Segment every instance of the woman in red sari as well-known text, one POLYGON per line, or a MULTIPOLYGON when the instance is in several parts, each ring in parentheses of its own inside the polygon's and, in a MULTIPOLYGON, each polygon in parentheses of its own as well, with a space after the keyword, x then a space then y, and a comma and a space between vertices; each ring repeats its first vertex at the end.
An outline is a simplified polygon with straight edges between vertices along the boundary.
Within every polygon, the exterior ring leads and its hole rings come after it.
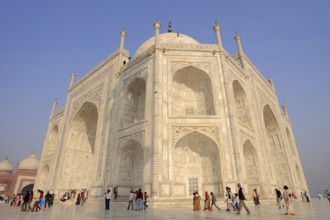
POLYGON ((210 210, 210 199, 207 191, 205 191, 205 195, 204 206, 204 211, 210 210))

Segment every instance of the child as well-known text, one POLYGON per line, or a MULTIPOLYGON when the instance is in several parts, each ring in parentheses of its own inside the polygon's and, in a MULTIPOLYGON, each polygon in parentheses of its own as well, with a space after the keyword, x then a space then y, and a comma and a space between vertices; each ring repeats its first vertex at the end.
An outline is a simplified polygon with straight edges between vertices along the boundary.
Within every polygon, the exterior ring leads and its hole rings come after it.
POLYGON ((235 207, 238 211, 239 207, 239 198, 237 193, 235 193, 234 204, 235 207))

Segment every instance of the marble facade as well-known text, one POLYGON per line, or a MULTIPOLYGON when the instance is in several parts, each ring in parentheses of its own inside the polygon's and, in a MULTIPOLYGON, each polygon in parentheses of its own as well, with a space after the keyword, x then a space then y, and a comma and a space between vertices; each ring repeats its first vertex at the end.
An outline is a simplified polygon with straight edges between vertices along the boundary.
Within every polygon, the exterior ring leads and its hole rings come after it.
POLYGON ((286 108, 283 104, 280 108, 272 80, 266 80, 254 65, 243 52, 239 35, 234 36, 238 47, 238 53, 232 56, 224 49, 221 40, 219 23, 213 26, 216 39, 216 44, 202 44, 189 36, 179 33, 160 33, 160 24, 157 20, 154 24, 155 35, 142 44, 131 59, 124 47, 126 32, 122 31, 119 49, 99 64, 79 80, 75 81, 75 75, 72 76, 65 107, 56 111, 56 100, 53 106, 35 187, 60 193, 73 189, 89 188, 91 197, 102 196, 106 189, 118 186, 119 195, 127 195, 131 189, 141 188, 150 194, 154 202, 173 202, 190 199, 193 191, 212 191, 217 195, 224 196, 225 187, 229 186, 236 190, 236 184, 240 181, 249 195, 255 187, 265 197, 273 195, 273 189, 286 184, 295 191, 307 190, 307 186, 286 108))

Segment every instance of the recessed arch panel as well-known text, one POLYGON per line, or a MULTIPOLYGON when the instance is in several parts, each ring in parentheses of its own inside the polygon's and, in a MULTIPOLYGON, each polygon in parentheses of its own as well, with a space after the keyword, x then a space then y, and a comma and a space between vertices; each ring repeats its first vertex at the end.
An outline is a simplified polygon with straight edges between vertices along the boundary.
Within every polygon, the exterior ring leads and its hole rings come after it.
POLYGON ((180 116, 207 115, 215 115, 212 85, 210 77, 203 71, 197 68, 192 66, 188 66, 179 70, 174 74, 173 81, 173 85, 171 89, 171 103, 172 115, 180 116))

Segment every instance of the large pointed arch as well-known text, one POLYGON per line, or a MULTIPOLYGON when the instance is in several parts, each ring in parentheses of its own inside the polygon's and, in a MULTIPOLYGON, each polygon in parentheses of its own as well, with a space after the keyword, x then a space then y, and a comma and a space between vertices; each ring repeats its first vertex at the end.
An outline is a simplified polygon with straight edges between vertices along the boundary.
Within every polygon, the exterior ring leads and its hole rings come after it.
POLYGON ((62 189, 74 189, 90 188, 94 175, 93 169, 93 165, 95 142, 98 120, 98 110, 95 104, 90 102, 85 102, 74 118, 68 133, 69 133, 69 137, 67 149, 65 155, 64 161, 62 169, 61 180, 60 184, 62 189))
POLYGON ((252 192, 254 188, 260 189, 260 169, 259 171, 260 163, 257 154, 253 145, 248 139, 244 144, 243 147, 243 151, 245 168, 248 188, 246 192, 252 192))
POLYGON ((279 126, 275 116, 269 105, 265 105, 263 109, 263 113, 264 123, 268 141, 267 146, 268 157, 270 158, 271 164, 272 169, 271 174, 276 183, 277 186, 291 185, 291 179, 289 173, 289 167, 285 152, 282 146, 282 142, 280 132, 279 126))
POLYGON ((293 156, 297 156, 295 148, 295 145, 291 134, 288 128, 286 128, 286 132, 289 143, 289 147, 290 151, 293 156))
POLYGON ((219 186, 222 180, 221 179, 220 154, 217 144, 209 137, 201 133, 195 131, 184 136, 177 142, 174 148, 172 156, 173 164, 173 178, 174 184, 180 185, 184 185, 185 192, 178 193, 181 195, 185 195, 187 197, 191 196, 192 192, 196 190, 201 191, 211 191, 218 195, 220 191, 219 186))
POLYGON ((242 123, 251 127, 251 119, 250 112, 246 95, 244 90, 238 80, 234 80, 233 83, 233 89, 235 104, 236 114, 238 121, 240 121, 242 123))
POLYGON ((140 143, 134 140, 130 139, 119 149, 118 158, 119 158, 118 163, 118 173, 117 177, 118 177, 117 184, 121 190, 126 189, 128 195, 130 189, 136 190, 134 189, 142 188, 143 183, 144 169, 144 153, 143 148, 140 143))
POLYGON ((45 164, 40 171, 39 179, 37 188, 40 189, 44 190, 44 191, 48 189, 50 185, 49 178, 49 174, 50 168, 48 164, 45 164))
POLYGON ((146 84, 144 79, 140 78, 135 78, 128 86, 125 92, 124 97, 124 101, 122 117, 121 124, 122 122, 122 127, 125 127, 132 124, 142 121, 145 117, 145 111, 146 89, 146 84))
POLYGON ((192 66, 188 66, 179 70, 174 74, 173 79, 173 85, 171 89, 171 111, 172 115, 178 116, 199 115, 215 115, 213 93, 211 79, 204 71, 192 66))
POLYGON ((57 143, 58 131, 59 130, 57 125, 56 125, 54 126, 53 126, 49 133, 46 143, 45 152, 44 156, 45 155, 51 155, 55 153, 57 143))

